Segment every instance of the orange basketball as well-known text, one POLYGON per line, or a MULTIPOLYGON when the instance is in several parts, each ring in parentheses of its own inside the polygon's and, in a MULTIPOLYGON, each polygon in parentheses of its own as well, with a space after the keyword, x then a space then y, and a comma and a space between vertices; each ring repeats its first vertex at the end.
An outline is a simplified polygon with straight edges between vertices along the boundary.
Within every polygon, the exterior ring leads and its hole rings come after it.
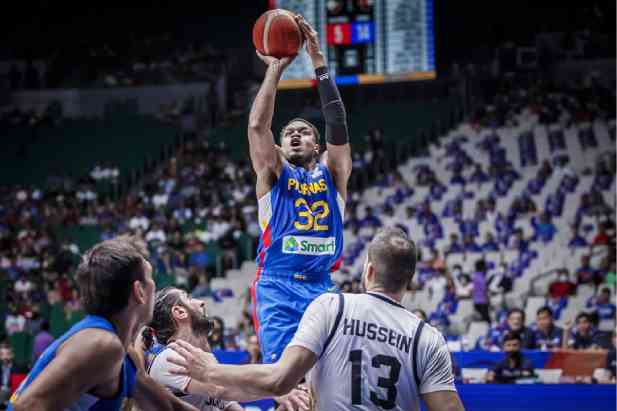
POLYGON ((255 48, 262 54, 278 58, 294 56, 298 53, 303 43, 303 37, 299 27, 294 18, 293 14, 287 10, 279 9, 274 9, 266 12, 261 15, 254 25, 252 35, 255 48))

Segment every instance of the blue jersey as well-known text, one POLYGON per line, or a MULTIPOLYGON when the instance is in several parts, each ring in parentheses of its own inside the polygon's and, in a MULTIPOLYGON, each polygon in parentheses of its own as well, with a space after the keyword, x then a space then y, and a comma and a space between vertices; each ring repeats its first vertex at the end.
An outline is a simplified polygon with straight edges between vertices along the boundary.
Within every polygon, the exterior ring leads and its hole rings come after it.
POLYGON ((533 324, 531 327, 533 338, 533 349, 548 349, 561 348, 562 346, 563 330, 556 326, 552 326, 547 335, 538 329, 537 324, 533 324))
POLYGON ((331 173, 325 165, 319 163, 310 171, 284 163, 280 176, 269 193, 259 199, 259 221, 262 233, 258 250, 257 262, 259 271, 272 275, 294 275, 300 278, 312 279, 329 278, 329 273, 336 268, 343 250, 343 231, 344 201, 336 189, 331 173))
MULTIPOLYGON (((65 411, 119 411, 125 409, 132 409, 126 403, 129 401, 133 394, 136 378, 136 367, 127 355, 121 370, 120 377, 120 387, 115 397, 111 399, 100 399, 88 393, 84 393, 77 401, 69 406, 65 411)), ((92 328, 104 329, 110 332, 115 333, 113 326, 109 321, 101 317, 92 315, 88 316, 76 324, 48 347, 36 362, 28 376, 22 383, 11 398, 7 411, 13 410, 12 404, 18 399, 20 394, 24 391, 53 360, 59 347, 73 335, 82 330, 92 328)))

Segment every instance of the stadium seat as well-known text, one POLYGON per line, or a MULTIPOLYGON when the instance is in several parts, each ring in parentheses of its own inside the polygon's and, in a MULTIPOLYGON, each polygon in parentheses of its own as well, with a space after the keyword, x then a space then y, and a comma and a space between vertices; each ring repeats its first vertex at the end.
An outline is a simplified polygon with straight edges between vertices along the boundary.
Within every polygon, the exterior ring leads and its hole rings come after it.
POLYGON ((577 287, 577 294, 580 298, 584 298, 586 300, 590 297, 592 297, 595 293, 595 287, 592 285, 586 284, 582 284, 577 287))
POLYGON ((471 383, 483 383, 486 381, 486 377, 488 373, 488 368, 462 368, 461 372, 463 379, 471 383))
POLYGON ((486 335, 489 329, 489 324, 483 321, 474 321, 470 323, 470 324, 466 334, 465 333, 464 339, 468 347, 475 347, 476 344, 479 338, 486 335))
POLYGON ((525 313, 526 323, 525 325, 529 326, 535 321, 536 315, 537 310, 541 307, 545 305, 545 297, 527 297, 527 303, 525 309, 525 313))
POLYGON ((540 381, 540 382, 548 384, 556 384, 560 382, 561 377, 563 373, 563 369, 545 369, 537 368, 534 370, 537 375, 540 381))
POLYGON ((607 319, 603 320, 600 320, 598 325, 598 329, 601 331, 607 332, 614 331, 615 329, 616 323, 614 319, 607 319))
POLYGON ((600 381, 608 380, 610 377, 610 371, 604 368, 595 368, 592 376, 595 380, 600 381))

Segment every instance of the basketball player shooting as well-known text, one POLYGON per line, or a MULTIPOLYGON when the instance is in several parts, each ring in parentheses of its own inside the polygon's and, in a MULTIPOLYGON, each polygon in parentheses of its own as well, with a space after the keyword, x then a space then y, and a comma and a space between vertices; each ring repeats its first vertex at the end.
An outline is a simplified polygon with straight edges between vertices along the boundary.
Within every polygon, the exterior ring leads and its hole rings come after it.
POLYGON ((370 243, 362 277, 365 294, 325 293, 309 305, 294 337, 276 364, 235 366, 218 364, 211 355, 180 339, 170 346, 184 358, 170 361, 180 367, 171 372, 189 376, 211 386, 221 398, 233 397, 243 401, 287 393, 307 372, 317 411, 375 410, 418 411, 419 399, 423 400, 428 411, 463 411, 463 406, 456 391, 450 356, 445 339, 439 331, 405 309, 400 302, 415 270, 417 252, 415 244, 399 228, 388 228, 379 232, 370 243))
POLYGON ((261 235, 257 259, 258 269, 255 281, 251 289, 254 310, 253 317, 255 328, 258 333, 264 362, 275 362, 291 339, 306 308, 315 298, 334 287, 329 275, 340 258, 343 247, 343 217, 347 183, 351 170, 351 158, 345 109, 337 88, 329 74, 316 31, 300 16, 293 16, 306 40, 306 50, 314 67, 326 128, 326 154, 320 163, 320 137, 317 128, 305 119, 297 118, 290 121, 280 132, 280 147, 276 145, 271 127, 278 81, 293 58, 276 58, 256 53, 267 66, 265 77, 251 109, 248 127, 248 134, 251 161, 257 176, 256 187, 261 235))

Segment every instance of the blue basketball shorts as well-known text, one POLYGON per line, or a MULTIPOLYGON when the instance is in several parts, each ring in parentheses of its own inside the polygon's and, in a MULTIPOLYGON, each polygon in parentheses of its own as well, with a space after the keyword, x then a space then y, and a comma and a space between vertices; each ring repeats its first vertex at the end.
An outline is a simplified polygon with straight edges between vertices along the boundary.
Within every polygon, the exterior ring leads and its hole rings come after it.
POLYGON ((257 330, 264 363, 274 363, 279 359, 287 345, 293 337, 304 313, 309 304, 320 295, 326 292, 333 291, 333 284, 328 274, 318 279, 307 279, 295 274, 284 275, 259 273, 251 289, 251 293, 253 301, 253 318, 255 329, 257 330))

